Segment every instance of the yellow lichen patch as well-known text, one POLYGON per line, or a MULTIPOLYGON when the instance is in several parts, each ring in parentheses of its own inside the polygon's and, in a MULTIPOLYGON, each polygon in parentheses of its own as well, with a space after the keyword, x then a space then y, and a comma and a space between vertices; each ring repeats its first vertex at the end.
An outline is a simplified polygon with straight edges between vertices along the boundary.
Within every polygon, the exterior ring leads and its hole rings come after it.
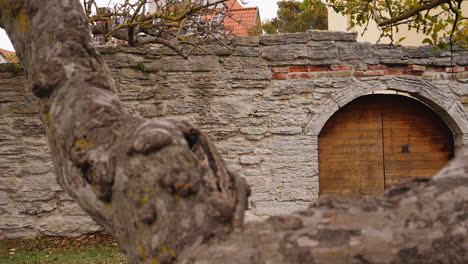
POLYGON ((159 264, 159 262, 154 258, 152 258, 150 262, 152 264, 159 264))
POLYGON ((145 259, 146 257, 146 251, 144 247, 142 247, 144 246, 140 244, 138 245, 137 246, 137 251, 140 258, 145 259))
POLYGON ((19 13, 16 17, 15 19, 18 26, 21 32, 26 32, 28 29, 30 24, 30 20, 29 18, 24 10, 25 9, 21 9, 19 13))
POLYGON ((169 253, 174 259, 176 256, 176 252, 174 250, 170 249, 166 246, 164 246, 160 251, 161 254, 169 253))
POLYGON ((92 147, 93 145, 90 141, 80 138, 82 139, 78 139, 75 144, 78 147, 83 148, 81 149, 92 147))
POLYGON ((149 198, 146 196, 145 196, 140 200, 139 205, 140 207, 144 205, 144 204, 148 202, 149 198))
POLYGON ((161 254, 163 254, 167 252, 168 250, 167 246, 164 246, 160 251, 161 254))
POLYGON ((50 119, 50 113, 48 113, 44 115, 44 121, 47 123, 49 123, 50 119))
POLYGON ((174 258, 176 258, 176 252, 174 250, 170 249, 169 251, 170 255, 174 258))
POLYGON ((181 201, 182 199, 183 198, 179 195, 175 195, 176 202, 177 201, 181 201))
POLYGON ((197 164, 194 162, 188 162, 187 165, 189 167, 193 167, 197 164))
POLYGON ((149 188, 145 188, 144 191, 146 193, 147 193, 151 190, 149 188))

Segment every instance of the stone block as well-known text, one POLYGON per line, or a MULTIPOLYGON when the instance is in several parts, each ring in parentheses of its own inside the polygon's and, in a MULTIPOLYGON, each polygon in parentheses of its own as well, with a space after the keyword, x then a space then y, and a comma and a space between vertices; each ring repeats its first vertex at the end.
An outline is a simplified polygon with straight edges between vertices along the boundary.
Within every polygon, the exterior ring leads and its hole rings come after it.
POLYGON ((316 150, 312 149, 307 149, 309 150, 296 150, 278 151, 274 151, 276 152, 271 154, 271 161, 275 163, 286 163, 290 164, 297 163, 318 162, 318 155, 316 150))
POLYGON ((51 216, 47 217, 41 218, 37 225, 38 230, 40 231, 42 235, 51 236, 81 236, 84 234, 94 233, 100 231, 102 231, 102 227, 98 225, 88 216, 75 216, 71 217, 55 216, 51 216))
POLYGON ((8 204, 9 200, 9 196, 7 192, 4 191, 0 191, 0 205, 3 205, 8 204))
POLYGON ((456 56, 452 62, 452 59, 449 57, 445 57, 443 58, 432 58, 430 64, 434 66, 452 66, 453 62, 453 61, 457 61, 457 60, 456 56))
POLYGON ((366 43, 349 43, 351 44, 344 45, 340 45, 338 49, 339 51, 339 58, 344 61, 353 60, 360 60, 368 58, 371 54, 371 48, 370 44, 366 43))
POLYGON ((303 128, 301 127, 291 127, 287 126, 289 127, 278 127, 270 128, 269 132, 270 131, 273 134, 293 135, 304 133, 303 132, 303 128))
POLYGON ((259 40, 260 44, 267 46, 274 45, 293 44, 298 43, 306 43, 309 41, 309 37, 308 33, 304 32, 300 32, 296 33, 279 34, 269 35, 263 35, 259 37, 259 40))
POLYGON ((224 60, 223 64, 224 68, 224 75, 227 80, 233 79, 238 80, 267 80, 271 79, 271 72, 268 67, 265 61, 259 58, 258 58, 232 56, 224 60))
POLYGON ((427 84, 422 78, 410 76, 399 76, 389 80, 386 83, 389 89, 400 91, 403 91, 413 93, 419 93, 427 84))
POLYGON ((259 45, 259 36, 238 36, 233 39, 233 44, 236 46, 256 47, 259 45))
POLYGON ((12 196, 12 200, 19 202, 27 202, 44 201, 48 201, 55 197, 56 193, 51 191, 30 191, 28 192, 18 192, 12 196))
POLYGON ((308 50, 307 45, 303 44, 286 44, 288 45, 274 46, 267 46, 261 48, 261 56, 265 59, 271 61, 289 61, 302 58, 308 58, 308 50))
POLYGON ((15 177, 5 177, 1 176, 0 179, 0 190, 18 190, 22 184, 22 182, 19 178, 15 177))
POLYGON ((295 184, 282 184, 277 190, 278 195, 277 196, 277 201, 284 202, 292 202, 296 201, 309 202, 315 201, 318 197, 318 182, 313 182, 310 184, 306 181, 302 182, 298 182, 295 184))
POLYGON ((243 140, 236 139, 238 140, 230 140, 226 142, 222 142, 218 145, 218 149, 221 154, 246 154, 253 153, 254 151, 254 146, 243 140))
POLYGON ((327 60, 334 59, 338 58, 338 48, 335 43, 334 41, 327 42, 323 41, 319 42, 310 42, 307 44, 308 50, 308 57, 312 60, 327 60))
POLYGON ((162 70, 166 72, 205 72, 216 71, 220 69, 219 57, 212 55, 207 56, 192 56, 187 59, 179 56, 173 56, 163 57, 153 62, 145 63, 145 69, 151 71, 157 71, 162 70))
POLYGON ((255 202, 252 206, 251 210, 254 215, 261 216, 284 215, 289 214, 295 211, 308 208, 311 202, 255 202))
POLYGON ((17 208, 19 209, 19 213, 24 215, 33 216, 40 216, 51 212, 57 208, 57 205, 54 203, 43 203, 34 202, 30 203, 23 203, 19 206, 17 208))
POLYGON ((258 57, 260 53, 260 49, 257 47, 245 47, 239 46, 235 48, 232 54, 234 56, 253 57, 258 57))
POLYGON ((7 217, 3 216, 0 216, 0 231, 6 230, 10 230, 14 231, 20 229, 25 229, 33 227, 33 219, 29 218, 25 218, 24 216, 17 217, 19 216, 11 216, 7 217))
POLYGON ((315 79, 297 79, 295 80, 277 80, 272 82, 271 85, 272 95, 276 96, 280 96, 298 94, 310 93, 313 92, 314 87, 318 81, 315 79))
POLYGON ((275 114, 271 115, 271 126, 274 127, 284 127, 288 126, 295 127, 302 127, 306 125, 308 121, 308 111, 304 109, 294 109, 296 110, 282 111, 277 114, 275 114))
POLYGON ((316 177, 318 169, 318 164, 310 163, 296 163, 292 164, 284 163, 278 164, 280 163, 274 163, 270 166, 271 170, 271 174, 274 179, 285 180, 316 177))
POLYGON ((181 101, 177 100, 177 101, 168 102, 167 105, 167 113, 173 115, 182 115, 192 113, 202 114, 206 114, 210 109, 210 105, 205 102, 207 101, 203 100, 191 100, 181 101))
POLYGON ((78 204, 74 202, 62 202, 58 207, 60 214, 64 216, 84 216, 88 215, 84 212, 78 204))
POLYGON ((250 168, 243 169, 244 174, 246 177, 248 183, 252 186, 262 186, 263 184, 264 183, 259 183, 259 181, 263 182, 267 181, 265 177, 257 177, 260 176, 269 176, 271 173, 269 167, 265 167, 261 166, 263 167, 252 169, 248 169, 250 168))
POLYGON ((260 156, 241 156, 240 159, 240 164, 245 165, 255 165, 260 164, 263 160, 264 159, 260 156))
POLYGON ((242 127, 241 129, 240 127, 240 132, 245 134, 252 135, 263 135, 269 130, 265 127, 242 127))
POLYGON ((348 41, 355 42, 357 39, 357 32, 343 32, 339 31, 317 30, 309 30, 308 33, 309 37, 311 40, 320 41, 348 41))
POLYGON ((382 45, 381 43, 381 45, 377 45, 373 46, 373 55, 378 59, 380 63, 387 64, 398 64, 402 62, 403 52, 403 48, 400 46, 394 46, 386 44, 382 45))
POLYGON ((462 51, 458 52, 459 55, 456 59, 456 63, 461 66, 468 66, 468 51, 462 51))
POLYGON ((403 57, 406 58, 428 58, 437 56, 437 52, 439 52, 432 46, 425 45, 427 46, 410 47, 406 47, 408 46, 403 47, 403 57))
POLYGON ((426 71, 426 66, 420 65, 407 65, 407 70, 412 71, 426 71))
POLYGON ((120 68, 129 67, 132 65, 137 65, 138 63, 142 63, 144 60, 143 56, 138 56, 144 54, 138 54, 140 55, 133 54, 123 53, 115 51, 109 51, 101 50, 100 53, 104 52, 109 55, 104 55, 107 63, 111 68, 120 68), (115 52, 112 54, 110 53, 115 52))

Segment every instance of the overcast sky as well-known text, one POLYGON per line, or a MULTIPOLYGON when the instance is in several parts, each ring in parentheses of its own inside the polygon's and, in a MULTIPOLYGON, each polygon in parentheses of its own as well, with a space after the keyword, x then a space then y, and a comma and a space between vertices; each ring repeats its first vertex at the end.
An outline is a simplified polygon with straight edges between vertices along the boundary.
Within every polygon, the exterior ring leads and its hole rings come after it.
MULTIPOLYGON (((281 0, 245 0, 249 3, 243 6, 255 6, 259 7, 260 12, 260 16, 262 20, 270 19, 276 16, 277 6, 276 2, 281 0)), ((0 48, 12 51, 14 50, 12 45, 9 40, 4 30, 0 28, 0 48)), ((109 0, 97 0, 99 5, 107 5, 109 2, 109 0)), ((111 0, 111 2, 117 2, 120 0, 111 0)))

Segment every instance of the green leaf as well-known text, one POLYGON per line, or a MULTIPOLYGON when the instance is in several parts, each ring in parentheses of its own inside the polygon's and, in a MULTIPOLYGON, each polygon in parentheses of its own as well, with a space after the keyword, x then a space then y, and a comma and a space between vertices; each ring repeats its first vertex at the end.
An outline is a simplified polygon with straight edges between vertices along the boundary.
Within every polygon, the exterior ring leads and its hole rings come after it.
POLYGON ((432 39, 428 38, 426 38, 421 42, 424 44, 433 44, 432 39))

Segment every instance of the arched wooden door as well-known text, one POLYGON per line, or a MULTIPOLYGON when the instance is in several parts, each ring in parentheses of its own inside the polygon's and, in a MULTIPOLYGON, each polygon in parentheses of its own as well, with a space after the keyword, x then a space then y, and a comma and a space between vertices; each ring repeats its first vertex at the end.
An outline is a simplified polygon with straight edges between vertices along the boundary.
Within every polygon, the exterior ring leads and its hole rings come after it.
POLYGON ((320 196, 325 194, 343 197, 356 197, 380 194, 389 186, 413 178, 434 176, 452 157, 454 152, 453 136, 450 130, 437 114, 427 106, 416 100, 405 96, 395 95, 367 95, 357 99, 342 108, 327 121, 319 136, 319 174, 320 196))

